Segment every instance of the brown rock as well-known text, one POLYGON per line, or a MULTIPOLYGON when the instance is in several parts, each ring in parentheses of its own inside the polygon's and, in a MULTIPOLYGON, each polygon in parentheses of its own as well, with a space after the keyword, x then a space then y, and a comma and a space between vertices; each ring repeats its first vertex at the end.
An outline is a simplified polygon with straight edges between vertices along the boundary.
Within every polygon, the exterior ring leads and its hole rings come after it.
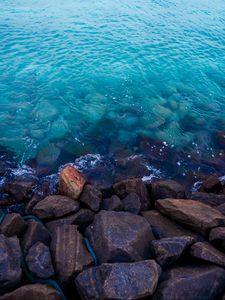
POLYGON ((83 299, 115 299, 126 300, 139 299, 145 297, 151 296, 154 292, 157 286, 159 277, 161 272, 160 268, 154 260, 147 260, 145 261, 130 263, 125 263, 103 264, 99 267, 91 268, 78 275, 75 281, 79 293, 83 299))
POLYGON ((2 233, 0 236, 0 293, 16 287, 20 282, 22 277, 22 271, 20 266, 21 262, 21 252, 18 238, 16 237, 5 237, 2 233))
POLYGON ((95 216, 93 224, 88 227, 86 233, 91 243, 100 263, 109 262, 129 262, 147 259, 150 257, 150 244, 154 237, 151 231, 150 225, 148 223, 145 219, 139 216, 126 212, 102 211, 95 216))
POLYGON ((80 198, 80 202, 84 204, 90 209, 96 212, 97 211, 99 210, 102 198, 102 194, 100 190, 94 186, 89 184, 88 184, 86 185, 85 186, 83 192, 80 198))
POLYGON ((29 270, 31 272, 37 277, 45 279, 53 276, 54 275, 54 271, 51 260, 51 256, 49 248, 44 244, 39 242, 38 242, 32 246, 28 251, 28 253, 25 259, 29 270))
POLYGON ((223 204, 222 204, 216 207, 217 210, 220 211, 225 217, 225 203, 223 204))
POLYGON ((76 225, 64 225, 56 227, 52 236, 51 249, 52 255, 55 268, 57 279, 64 286, 70 283, 75 277, 79 273, 84 270, 85 267, 93 265, 92 259, 86 247, 83 239, 81 235, 78 231, 76 225))
POLYGON ((183 224, 187 226, 197 232, 204 234, 206 234, 208 230, 214 227, 219 226, 225 226, 225 218, 220 212, 213 208, 198 201, 191 200, 177 199, 165 199, 161 200, 156 200, 156 207, 161 213, 165 214, 174 220, 183 224))
POLYGON ((30 199, 33 193, 33 189, 37 183, 37 179, 32 177, 25 178, 23 177, 15 177, 4 185, 4 190, 5 192, 10 194, 16 201, 21 201, 24 199, 30 199))
POLYGON ((203 181, 201 188, 202 190, 208 193, 216 193, 221 191, 222 187, 222 185, 218 177, 214 175, 211 175, 213 176, 209 176, 206 180, 203 181))
POLYGON ((135 193, 131 192, 133 193, 128 194, 122 201, 124 208, 125 211, 135 214, 139 214, 141 209, 141 204, 139 196, 135 193))
POLYGON ((189 230, 185 229, 178 224, 169 219, 164 216, 159 212, 155 210, 150 210, 152 211, 146 211, 142 212, 143 217, 148 221, 151 226, 152 231, 154 235, 157 239, 160 239, 170 237, 186 236, 190 236, 198 240, 200 237, 195 233, 189 230))
POLYGON ((183 186, 177 182, 173 180, 160 180, 150 184, 151 196, 152 199, 154 200, 168 198, 185 198, 185 191, 183 186))
POLYGON ((21 235, 26 228, 27 226, 26 222, 23 219, 20 215, 20 214, 15 213, 11 213, 6 215, 1 225, 0 224, 0 229, 1 233, 8 237, 16 235, 17 236, 21 235))
POLYGON ((51 238, 49 233, 45 227, 40 223, 34 220, 28 220, 27 222, 28 226, 22 237, 21 242, 21 246, 25 255, 26 255, 30 247, 34 245, 37 242, 41 242, 47 245, 49 245, 50 241, 51 238))
POLYGON ((143 210, 147 210, 150 206, 150 199, 147 188, 141 179, 131 178, 133 179, 129 179, 121 181, 113 185, 113 186, 115 193, 116 194, 122 199, 126 197, 129 194, 133 192, 137 194, 139 196, 141 203, 141 209, 143 210))
POLYGON ((222 294, 224 290, 225 274, 225 270, 216 266, 210 265, 198 265, 194 264, 196 265, 192 265, 181 267, 177 267, 167 272, 164 280, 159 284, 155 294, 154 295, 153 300, 214 300, 219 299, 222 294))
POLYGON ((190 195, 190 199, 196 200, 201 202, 207 204, 207 205, 216 206, 224 203, 225 205, 225 195, 220 195, 211 193, 199 192, 194 192, 190 195))
POLYGON ((198 242, 191 246, 190 252, 191 256, 201 259, 205 261, 213 263, 223 267, 225 267, 225 255, 210 244, 207 242, 198 242))
POLYGON ((51 286, 43 284, 37 284, 39 283, 35 284, 31 284, 23 286, 17 289, 10 293, 5 294, 1 296, 0 295, 0 300, 61 300, 60 294, 53 288, 51 286))
POLYGON ((65 195, 74 199, 78 199, 82 191, 85 184, 86 180, 84 177, 75 167, 69 165, 65 167, 64 167, 60 174, 59 181, 59 193, 65 195))
POLYGON ((217 244, 223 248, 224 250, 225 248, 225 227, 218 227, 214 228, 210 231, 209 238, 210 241, 217 244))
POLYGON ((119 211, 123 210, 123 205, 119 197, 115 195, 114 195, 110 198, 103 199, 101 207, 102 210, 107 210, 112 211, 110 210, 119 211))
POLYGON ((79 209, 79 203, 76 201, 66 196, 57 195, 53 195, 47 197, 41 201, 36 204, 33 209, 33 214, 39 218, 42 219, 56 218, 59 217, 66 215, 70 213, 77 212, 79 209))
POLYGON ((163 267, 168 267, 174 264, 182 255, 189 246, 193 243, 194 243, 194 239, 192 237, 188 236, 179 236, 181 237, 177 237, 165 238, 160 240, 156 240, 152 241, 152 247, 153 255, 158 263, 163 267))

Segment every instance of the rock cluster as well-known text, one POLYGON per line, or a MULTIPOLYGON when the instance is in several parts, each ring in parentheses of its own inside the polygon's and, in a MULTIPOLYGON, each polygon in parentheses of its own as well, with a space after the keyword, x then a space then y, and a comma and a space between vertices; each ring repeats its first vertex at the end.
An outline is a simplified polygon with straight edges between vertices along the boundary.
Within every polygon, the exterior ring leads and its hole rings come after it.
MULTIPOLYGON (((180 183, 172 180, 162 180, 144 183, 141 179, 131 178, 115 183, 107 192, 87 182, 85 177, 71 165, 63 168, 60 174, 58 193, 49 196, 43 193, 43 197, 34 201, 32 205, 28 203, 32 216, 22 216, 16 212, 5 216, 0 225, 0 300, 58 300, 62 299, 62 294, 57 285, 51 285, 52 280, 56 281, 68 299, 96 300, 111 299, 124 300, 141 299, 166 300, 223 300, 225 296, 225 213, 221 206, 225 206, 225 186, 217 177, 211 176, 206 179, 197 192, 188 193, 180 183)), ((19 198, 28 196, 27 188, 32 180, 22 184, 24 191, 19 190, 19 198)), ((13 184, 11 194, 16 194, 16 186, 13 184)))

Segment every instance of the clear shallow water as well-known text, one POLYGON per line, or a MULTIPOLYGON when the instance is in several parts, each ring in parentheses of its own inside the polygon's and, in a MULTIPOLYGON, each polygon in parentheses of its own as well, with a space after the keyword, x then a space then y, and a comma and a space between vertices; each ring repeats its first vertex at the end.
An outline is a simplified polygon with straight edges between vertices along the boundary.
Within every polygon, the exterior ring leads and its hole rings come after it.
POLYGON ((0 0, 0 144, 16 152, 19 162, 36 157, 42 162, 56 159, 60 154, 61 149, 77 156, 89 153, 112 153, 126 148, 129 153, 142 152, 140 140, 162 140, 169 147, 187 153, 187 160, 189 155, 212 157, 216 155, 223 156, 224 151, 214 140, 215 132, 225 130, 225 2, 221 0, 210 1, 152 0, 123 1, 113 0, 87 1, 69 0, 0 0))

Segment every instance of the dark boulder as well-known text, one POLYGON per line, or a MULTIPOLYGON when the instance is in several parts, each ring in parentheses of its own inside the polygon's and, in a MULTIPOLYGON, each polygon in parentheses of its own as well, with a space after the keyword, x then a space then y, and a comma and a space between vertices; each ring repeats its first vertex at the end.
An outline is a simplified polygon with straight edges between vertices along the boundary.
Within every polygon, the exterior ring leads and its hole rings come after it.
POLYGON ((207 178, 207 179, 202 182, 201 189, 202 190, 208 193, 217 193, 221 191, 222 189, 222 185, 218 177, 214 175, 212 175, 207 178))
POLYGON ((159 264, 163 267, 169 267, 175 263, 182 255, 189 246, 193 243, 194 243, 194 238, 193 238, 189 236, 179 236, 181 237, 177 237, 165 238, 160 240, 156 240, 152 241, 152 248, 153 256, 159 264))
POLYGON ((37 277, 45 279, 53 276, 54 274, 54 270, 52 264, 50 250, 45 244, 38 242, 35 244, 29 249, 25 259, 26 262, 29 270, 31 272, 37 277))
POLYGON ((194 192, 190 194, 190 199, 199 201, 205 204, 212 206, 216 206, 220 205, 225 204, 225 195, 214 194, 212 193, 198 192, 194 192))
POLYGON ((55 267, 56 277, 60 284, 64 286, 70 283, 74 279, 76 275, 83 271, 86 267, 91 266, 93 263, 91 256, 88 251, 86 247, 83 239, 81 235, 78 231, 76 225, 64 225, 56 227, 52 236, 51 249, 53 261, 55 267))
POLYGON ((185 198, 185 191, 183 186, 177 182, 173 180, 161 180, 154 182, 149 185, 149 189, 151 190, 151 198, 154 200, 162 199, 167 198, 185 198))
POLYGON ((141 204, 139 196, 135 193, 131 192, 133 193, 128 194, 122 201, 124 208, 125 211, 135 214, 139 214, 141 209, 141 204))
POLYGON ((157 286, 159 277, 161 272, 160 268, 154 260, 146 260, 141 262, 129 263, 125 263, 103 264, 99 267, 91 268, 78 275, 75 281, 78 291, 82 299, 106 299, 131 300, 151 296, 154 292, 157 286))
POLYGON ((123 210, 123 204, 119 197, 115 195, 112 196, 112 197, 104 199, 102 201, 101 209, 103 210, 107 210, 112 211, 110 210, 119 211, 123 210))
POLYGON ((214 227, 219 226, 225 226, 225 218, 220 212, 213 208, 198 201, 182 199, 165 199, 161 200, 156 200, 156 208, 162 213, 166 215, 176 221, 188 227, 201 234, 207 234, 208 230, 214 227))
POLYGON ((77 201, 66 196, 57 195, 53 195, 47 197, 41 201, 36 204, 33 209, 33 214, 39 218, 42 219, 47 219, 61 217, 70 213, 78 212, 79 208, 79 204, 77 201))
POLYGON ((216 207, 217 210, 220 211, 225 217, 225 203, 223 204, 222 204, 216 207))
POLYGON ((214 300, 218 299, 222 296, 225 289, 225 270, 219 267, 211 265, 187 265, 189 266, 177 267, 169 271, 168 271, 163 281, 159 284, 155 294, 154 295, 153 300, 214 300))
POLYGON ((137 194, 139 196, 141 203, 141 209, 143 210, 147 210, 150 206, 150 199, 146 185, 145 185, 141 179, 133 178, 129 179, 123 180, 113 185, 113 188, 115 192, 121 199, 125 198, 127 195, 133 192, 137 194))
POLYGON ((0 293, 7 291, 7 290, 15 288, 20 283, 22 276, 22 270, 20 266, 21 264, 21 258, 22 256, 18 238, 16 237, 5 237, 5 236, 1 234, 0 237, 0 293))
POLYGON ((207 242, 198 242, 191 246, 190 253, 192 257, 196 258, 209 262, 216 264, 220 266, 225 267, 225 254, 220 251, 207 242))
POLYGON ((109 262, 129 262, 147 259, 150 257, 150 243, 154 238, 149 223, 142 217, 126 212, 102 211, 95 216, 93 224, 88 227, 86 233, 91 243, 100 263, 109 262))
POLYGON ((99 210, 102 198, 102 194, 100 190, 96 187, 92 185, 88 184, 87 185, 86 184, 82 193, 79 201, 84 204, 86 205, 86 207, 96 212, 99 210))
POLYGON ((218 227, 214 228, 210 231, 209 238, 210 241, 217 244, 223 248, 224 250, 225 248, 225 227, 218 227))
POLYGON ((1 225, 0 226, 0 232, 6 236, 8 237, 16 235, 16 236, 20 236, 23 233, 27 226, 26 222, 23 219, 20 215, 20 214, 15 213, 11 213, 6 215, 1 225))

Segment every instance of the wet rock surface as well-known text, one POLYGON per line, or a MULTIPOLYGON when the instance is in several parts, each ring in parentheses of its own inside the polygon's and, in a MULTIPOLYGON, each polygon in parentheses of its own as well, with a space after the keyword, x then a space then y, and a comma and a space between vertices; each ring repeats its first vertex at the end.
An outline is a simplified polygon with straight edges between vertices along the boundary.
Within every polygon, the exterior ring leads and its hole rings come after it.
POLYGON ((139 196, 135 193, 130 193, 122 200, 123 206, 125 211, 135 214, 139 214, 141 209, 141 204, 139 196))
POLYGON ((208 205, 213 206, 223 205, 225 202, 225 193, 224 195, 222 194, 207 193, 203 192, 193 192, 190 196, 191 199, 196 200, 208 205))
POLYGON ((154 182, 149 185, 149 188, 151 192, 151 198, 154 200, 168 198, 181 198, 181 199, 185 198, 185 190, 182 185, 177 182, 173 180, 160 180, 155 182, 154 182))
POLYGON ((83 192, 80 198, 80 202, 86 205, 87 207, 95 212, 96 212, 99 210, 102 198, 102 194, 100 190, 94 186, 89 184, 88 184, 86 185, 85 186, 83 192))
POLYGON ((115 195, 111 196, 113 197, 103 199, 101 209, 103 210, 107 210, 111 211, 109 210, 119 211, 123 210, 123 204, 119 197, 115 195))
POLYGON ((23 233, 27 226, 26 222, 23 219, 20 215, 21 214, 13 213, 12 214, 8 214, 4 219, 1 225, 0 226, 0 232, 9 237, 14 235, 19 236, 23 233))
POLYGON ((109 262, 127 262, 143 260, 150 258, 150 243, 154 238, 149 223, 142 217, 126 212, 102 211, 96 215, 93 224, 88 227, 87 231, 87 235, 97 256, 100 263, 109 262))
POLYGON ((156 288, 161 271, 159 265, 153 260, 147 260, 142 262, 130 263, 101 264, 101 266, 89 269, 77 276, 75 282, 82 299, 118 299, 125 300, 138 299, 152 295, 156 288))

